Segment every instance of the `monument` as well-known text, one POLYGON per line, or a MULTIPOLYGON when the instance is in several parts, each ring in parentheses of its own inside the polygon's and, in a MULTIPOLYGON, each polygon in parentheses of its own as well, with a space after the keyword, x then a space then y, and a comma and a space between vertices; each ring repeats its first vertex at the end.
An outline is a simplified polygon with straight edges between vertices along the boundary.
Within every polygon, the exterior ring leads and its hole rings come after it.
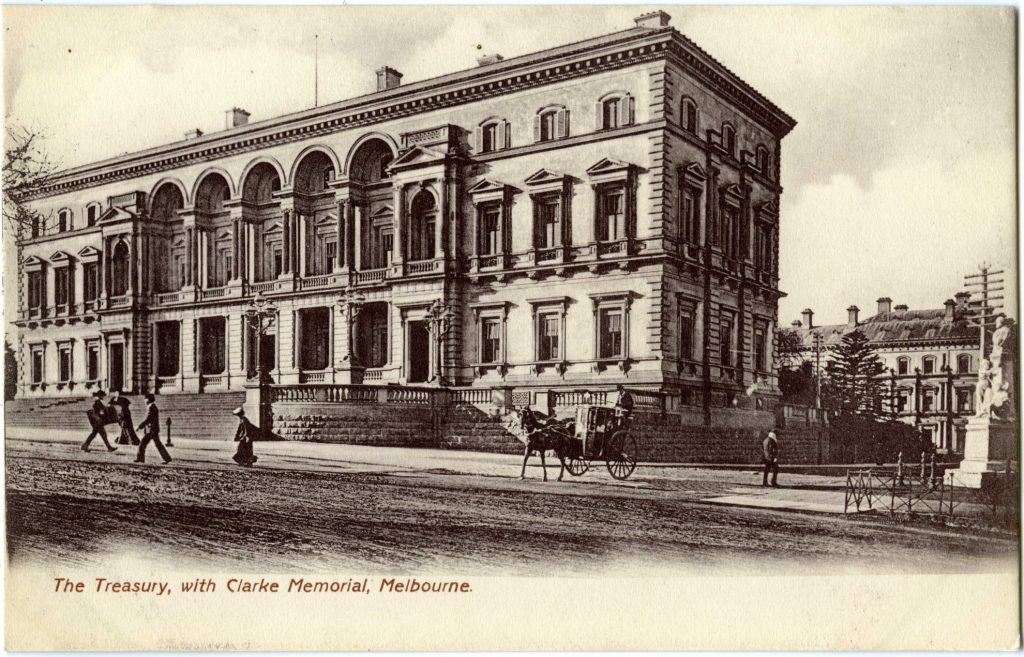
POLYGON ((1018 450, 1015 394, 1015 362, 1017 351, 1015 326, 1007 317, 999 316, 992 338, 992 346, 989 356, 980 360, 975 400, 976 404, 976 415, 967 421, 964 456, 959 468, 950 472, 952 485, 980 488, 999 473, 1017 469, 1018 450))

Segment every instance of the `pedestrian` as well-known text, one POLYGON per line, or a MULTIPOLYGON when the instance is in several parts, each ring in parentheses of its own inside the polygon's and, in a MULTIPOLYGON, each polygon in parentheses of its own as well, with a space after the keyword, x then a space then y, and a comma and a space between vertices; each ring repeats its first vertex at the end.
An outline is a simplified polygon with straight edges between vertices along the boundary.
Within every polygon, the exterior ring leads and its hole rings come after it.
POLYGON ((106 394, 102 390, 98 390, 93 394, 94 400, 91 408, 87 414, 92 430, 81 446, 82 451, 88 452, 90 443, 97 435, 101 438, 110 453, 118 449, 109 443, 104 425, 107 417, 107 408, 102 401, 106 394))
POLYGON ((127 397, 119 396, 115 401, 120 408, 118 423, 122 429, 116 443, 124 445, 139 445, 140 442, 135 430, 130 409, 130 401, 127 397))
POLYGON ((153 442, 161 456, 164 464, 170 463, 172 459, 164 446, 159 439, 159 411, 155 401, 155 396, 151 393, 145 395, 147 406, 147 413, 146 417, 138 427, 138 430, 145 430, 143 439, 139 445, 139 449, 135 461, 137 463, 145 463, 145 451, 149 442, 153 442))
POLYGON ((771 429, 768 433, 762 444, 762 455, 764 466, 763 483, 763 487, 769 487, 769 472, 772 476, 771 483, 771 487, 779 487, 777 480, 779 468, 778 463, 778 457, 779 449, 778 440, 775 431, 771 429))
POLYGON ((259 430, 256 426, 251 423, 245 416, 244 409, 240 407, 231 412, 239 418, 239 425, 234 440, 239 443, 236 452, 232 458, 239 465, 246 467, 250 467, 256 462, 257 458, 253 453, 253 442, 259 430))

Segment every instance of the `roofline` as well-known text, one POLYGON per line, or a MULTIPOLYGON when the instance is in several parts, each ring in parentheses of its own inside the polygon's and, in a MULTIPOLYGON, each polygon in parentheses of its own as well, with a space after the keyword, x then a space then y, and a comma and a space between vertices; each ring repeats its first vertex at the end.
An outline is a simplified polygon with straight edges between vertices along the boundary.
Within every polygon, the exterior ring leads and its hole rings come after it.
MULTIPOLYGON (((697 63, 701 71, 691 68, 691 72, 704 75, 713 84, 733 86, 742 98, 776 122, 777 126, 773 131, 781 138, 797 124, 794 120, 749 85, 671 26, 657 28, 636 27, 519 56, 486 65, 465 69, 386 90, 371 93, 317 107, 290 113, 190 139, 184 139, 78 166, 55 173, 46 186, 26 196, 32 200, 60 194, 71 184, 89 184, 87 180, 74 180, 93 174, 136 164, 151 166, 157 163, 144 161, 160 157, 188 158, 205 156, 197 152, 204 149, 221 148, 233 141, 247 137, 271 138, 258 133, 296 126, 360 109, 367 109, 373 115, 386 104, 406 100, 427 92, 450 92, 469 82, 498 82, 497 78, 514 73, 527 73, 527 69, 562 58, 569 58, 589 51, 598 56, 604 50, 632 45, 639 47, 651 46, 656 58, 667 58, 670 43, 686 54, 691 65, 697 63)), ((408 114, 383 112, 377 122, 408 114)), ((360 123, 349 123, 332 131, 344 130, 360 123)), ((133 168, 118 177, 135 177, 133 168)), ((302 126, 312 132, 320 132, 323 128, 302 126)), ((212 154, 204 157, 208 159, 218 157, 212 154)), ((99 180, 94 184, 101 184, 108 180, 99 180)), ((629 60, 623 66, 632 64, 634 60, 629 60)), ((762 117, 752 116, 756 122, 762 117)), ((476 99, 470 96, 465 102, 476 99)))

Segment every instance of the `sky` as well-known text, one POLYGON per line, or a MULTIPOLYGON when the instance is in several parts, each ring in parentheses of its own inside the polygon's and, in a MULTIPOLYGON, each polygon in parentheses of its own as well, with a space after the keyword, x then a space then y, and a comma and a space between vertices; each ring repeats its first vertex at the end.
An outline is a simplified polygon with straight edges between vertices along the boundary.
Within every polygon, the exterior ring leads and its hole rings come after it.
POLYGON ((4 121, 44 130, 52 157, 67 167, 177 140, 190 128, 211 132, 224 128, 224 109, 244 106, 257 121, 313 106, 315 42, 319 49, 319 99, 322 104, 374 91, 374 69, 386 64, 404 72, 403 84, 474 66, 480 52, 514 56, 631 27, 635 16, 660 7, 673 16, 671 24, 797 120, 798 126, 783 141, 780 246, 780 324, 786 326, 806 307, 814 309, 816 323, 845 323, 847 306, 855 304, 870 316, 882 295, 915 308, 936 308, 963 288, 963 277, 984 261, 1005 268, 1015 297, 1017 247, 1014 16, 1011 8, 955 7, 880 8, 648 6, 460 7, 140 7, 4 7, 4 121))

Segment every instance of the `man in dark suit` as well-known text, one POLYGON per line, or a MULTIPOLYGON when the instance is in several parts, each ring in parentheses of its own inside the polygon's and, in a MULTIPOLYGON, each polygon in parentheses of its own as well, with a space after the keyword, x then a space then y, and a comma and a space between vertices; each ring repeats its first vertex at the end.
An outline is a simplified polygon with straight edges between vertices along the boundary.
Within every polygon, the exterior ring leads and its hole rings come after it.
POLYGON ((98 390, 93 394, 94 398, 93 404, 87 414, 92 430, 84 442, 81 446, 82 450, 88 452, 90 443, 97 435, 101 438, 108 451, 112 452, 118 449, 109 443, 105 429, 106 414, 107 410, 102 401, 106 394, 102 390, 98 390))
POLYGON ((147 416, 138 427, 139 432, 145 429, 145 434, 140 444, 135 463, 145 463, 145 451, 149 442, 153 441, 165 464, 169 463, 172 459, 164 446, 159 439, 159 413, 154 394, 146 394, 145 398, 147 402, 147 416))
POLYGON ((778 461, 779 447, 775 431, 773 430, 768 432, 767 436, 762 443, 764 469, 763 480, 763 487, 769 486, 769 472, 772 476, 771 483, 771 487, 778 487, 777 479, 779 470, 778 461))

